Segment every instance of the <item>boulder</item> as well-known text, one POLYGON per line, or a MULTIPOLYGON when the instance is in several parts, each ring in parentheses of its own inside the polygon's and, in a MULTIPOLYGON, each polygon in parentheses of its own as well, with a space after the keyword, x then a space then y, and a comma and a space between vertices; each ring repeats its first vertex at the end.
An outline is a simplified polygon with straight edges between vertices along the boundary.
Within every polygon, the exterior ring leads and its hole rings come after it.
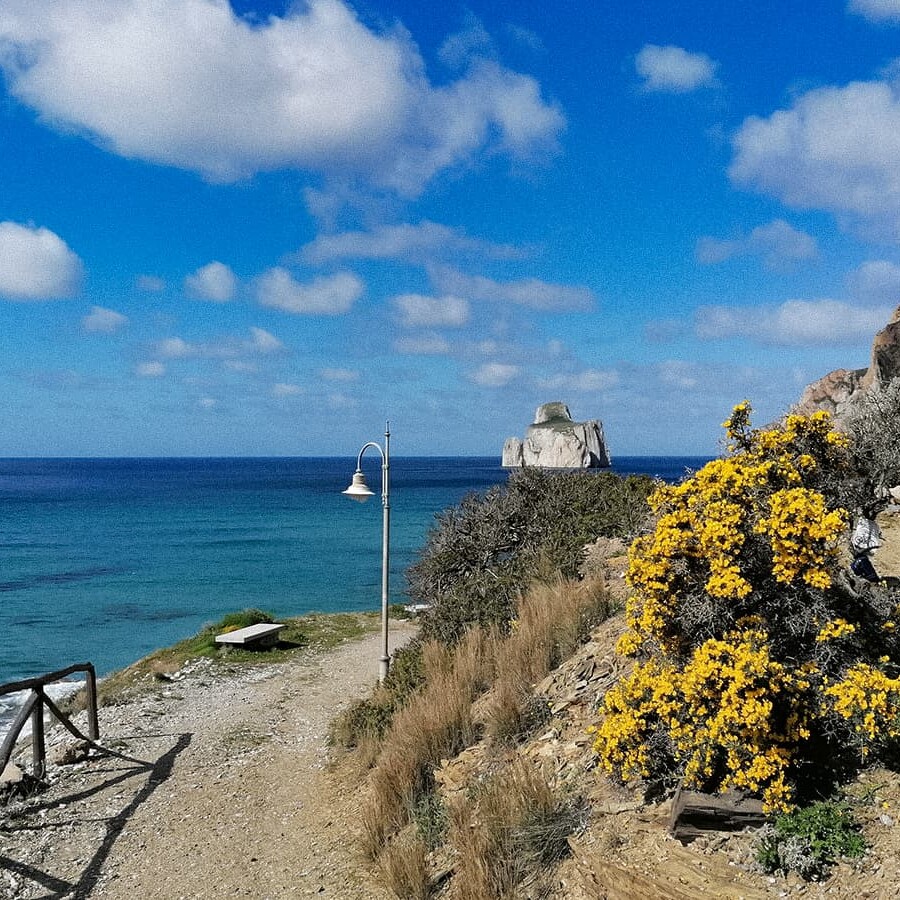
POLYGON ((808 415, 823 409, 832 414, 839 423, 845 414, 857 400, 865 396, 869 390, 884 387, 900 375, 900 307, 898 307, 887 325, 876 334, 873 341, 869 368, 853 370, 839 369, 831 372, 806 387, 794 411, 808 415))
POLYGON ((508 438, 504 444, 502 454, 502 466, 509 468, 532 466, 555 468, 585 468, 608 467, 611 463, 603 432, 602 424, 597 420, 578 422, 573 421, 567 405, 561 402, 541 404, 536 411, 533 423, 528 427, 524 440, 514 437, 508 438))

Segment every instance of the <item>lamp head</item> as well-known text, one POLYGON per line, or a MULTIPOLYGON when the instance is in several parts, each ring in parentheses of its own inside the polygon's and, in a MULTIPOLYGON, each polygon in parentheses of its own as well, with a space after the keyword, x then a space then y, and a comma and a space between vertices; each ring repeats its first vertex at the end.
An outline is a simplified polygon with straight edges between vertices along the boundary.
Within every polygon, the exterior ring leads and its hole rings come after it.
POLYGON ((351 485, 341 493, 358 502, 364 502, 374 495, 367 485, 364 474, 361 470, 357 470, 353 475, 351 485))

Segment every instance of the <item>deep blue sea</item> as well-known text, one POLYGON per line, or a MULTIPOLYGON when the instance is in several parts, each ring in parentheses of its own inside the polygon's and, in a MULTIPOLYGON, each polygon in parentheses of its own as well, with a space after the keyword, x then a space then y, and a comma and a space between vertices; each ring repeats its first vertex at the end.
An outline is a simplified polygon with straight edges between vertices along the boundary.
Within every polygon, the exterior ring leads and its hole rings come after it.
MULTIPOLYGON (((77 662, 92 661, 101 675, 122 667, 159 647, 186 637, 230 611, 257 606, 278 615, 375 609, 380 607, 382 510, 379 495, 362 506, 342 496, 356 463, 345 458, 191 459, 0 459, 0 683, 44 673, 77 662)), ((508 478, 496 458, 392 458, 391 462, 391 602, 405 601, 405 570, 414 560, 437 513, 473 491, 481 491, 508 478)), ((670 481, 703 464, 706 458, 617 458, 614 471, 651 473, 670 481)), ((364 460, 370 487, 380 495, 380 460, 364 460)))

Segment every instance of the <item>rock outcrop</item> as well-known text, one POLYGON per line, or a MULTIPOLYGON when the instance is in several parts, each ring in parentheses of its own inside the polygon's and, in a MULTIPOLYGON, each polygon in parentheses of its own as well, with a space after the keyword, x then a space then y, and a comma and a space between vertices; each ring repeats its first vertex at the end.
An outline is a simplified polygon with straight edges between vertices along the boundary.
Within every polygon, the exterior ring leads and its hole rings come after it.
POLYGON ((890 322, 874 337, 869 368, 853 370, 838 369, 807 386, 795 410, 800 413, 809 415, 819 410, 828 411, 839 422, 854 402, 874 388, 884 387, 895 378, 900 377, 900 306, 895 311, 890 322))
POLYGON ((611 463, 603 432, 602 424, 596 419, 578 423, 572 420, 568 407, 563 402, 553 402, 538 406, 533 423, 528 427, 524 441, 516 437, 509 437, 503 446, 502 465, 508 468, 527 466, 538 466, 552 468, 585 468, 608 467, 611 463))

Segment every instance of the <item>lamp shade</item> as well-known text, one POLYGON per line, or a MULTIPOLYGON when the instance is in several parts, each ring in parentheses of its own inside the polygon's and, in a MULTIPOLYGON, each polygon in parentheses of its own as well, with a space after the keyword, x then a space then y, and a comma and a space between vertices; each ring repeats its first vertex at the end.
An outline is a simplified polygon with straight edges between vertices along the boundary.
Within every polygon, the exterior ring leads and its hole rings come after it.
POLYGON ((354 500, 360 502, 364 502, 374 495, 374 492, 370 490, 366 482, 365 475, 361 470, 357 470, 353 475, 351 485, 345 490, 342 493, 354 500))

